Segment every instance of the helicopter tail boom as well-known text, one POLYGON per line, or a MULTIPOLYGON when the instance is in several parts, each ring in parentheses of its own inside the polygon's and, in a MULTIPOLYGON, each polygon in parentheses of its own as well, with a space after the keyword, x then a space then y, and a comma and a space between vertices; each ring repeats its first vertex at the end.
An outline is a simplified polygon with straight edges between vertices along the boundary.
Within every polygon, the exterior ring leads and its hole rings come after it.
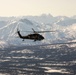
POLYGON ((17 28, 17 32, 20 38, 22 38, 22 35, 21 35, 19 30, 17 28))

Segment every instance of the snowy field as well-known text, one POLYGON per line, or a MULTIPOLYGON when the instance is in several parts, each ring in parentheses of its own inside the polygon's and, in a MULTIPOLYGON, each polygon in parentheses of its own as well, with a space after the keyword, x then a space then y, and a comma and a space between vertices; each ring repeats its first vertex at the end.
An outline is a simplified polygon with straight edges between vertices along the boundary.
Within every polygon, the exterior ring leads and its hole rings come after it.
POLYGON ((30 46, 16 47, 16 46, 8 48, 0 49, 0 75, 75 75, 76 73, 76 44, 71 44, 67 45, 69 44, 64 45, 66 44, 62 44, 60 45, 52 45, 36 46, 30 46))

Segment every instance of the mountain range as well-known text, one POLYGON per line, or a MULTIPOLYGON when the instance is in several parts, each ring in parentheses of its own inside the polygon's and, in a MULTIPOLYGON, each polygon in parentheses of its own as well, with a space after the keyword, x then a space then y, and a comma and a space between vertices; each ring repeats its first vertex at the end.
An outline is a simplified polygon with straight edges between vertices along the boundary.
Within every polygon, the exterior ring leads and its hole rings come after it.
POLYGON ((54 17, 50 14, 46 15, 47 14, 43 14, 39 16, 28 16, 12 17, 0 17, 0 46, 1 48, 15 45, 19 46, 19 45, 23 46, 21 45, 30 45, 34 44, 32 45, 38 44, 36 45, 40 44, 42 44, 46 43, 44 44, 51 43, 63 43, 71 41, 75 41, 76 39, 76 15, 72 17, 62 16, 58 16, 54 17), (54 31, 56 32, 45 33, 41 33, 41 35, 42 35, 46 38, 42 41, 37 41, 35 42, 31 40, 26 40, 26 38, 24 42, 23 43, 22 39, 18 38, 17 32, 17 28, 20 30, 22 35, 26 35, 30 33, 24 32, 21 31, 32 31, 32 28, 37 31, 48 31, 46 30, 50 31, 54 31))

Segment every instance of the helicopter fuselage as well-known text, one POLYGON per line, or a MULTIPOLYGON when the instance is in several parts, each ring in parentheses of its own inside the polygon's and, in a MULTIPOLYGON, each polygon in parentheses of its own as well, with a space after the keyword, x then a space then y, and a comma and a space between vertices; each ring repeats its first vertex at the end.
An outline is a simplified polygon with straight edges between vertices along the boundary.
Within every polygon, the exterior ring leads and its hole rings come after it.
POLYGON ((19 31, 17 32, 20 38, 23 39, 24 42, 24 39, 28 39, 36 41, 40 41, 44 39, 45 38, 41 35, 37 33, 26 35, 28 36, 23 36, 19 33, 21 32, 19 31))

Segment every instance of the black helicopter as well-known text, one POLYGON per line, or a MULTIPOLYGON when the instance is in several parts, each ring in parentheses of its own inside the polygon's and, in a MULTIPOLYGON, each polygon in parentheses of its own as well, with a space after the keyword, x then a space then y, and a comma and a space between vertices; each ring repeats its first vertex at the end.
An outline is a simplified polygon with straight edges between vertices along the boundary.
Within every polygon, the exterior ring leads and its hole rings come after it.
POLYGON ((36 41, 40 41, 44 39, 44 37, 38 33, 50 32, 54 32, 52 31, 35 31, 32 27, 33 33, 34 34, 29 34, 26 36, 22 36, 19 30, 17 29, 18 36, 22 39, 23 39, 24 42, 24 39, 28 39, 36 41))

